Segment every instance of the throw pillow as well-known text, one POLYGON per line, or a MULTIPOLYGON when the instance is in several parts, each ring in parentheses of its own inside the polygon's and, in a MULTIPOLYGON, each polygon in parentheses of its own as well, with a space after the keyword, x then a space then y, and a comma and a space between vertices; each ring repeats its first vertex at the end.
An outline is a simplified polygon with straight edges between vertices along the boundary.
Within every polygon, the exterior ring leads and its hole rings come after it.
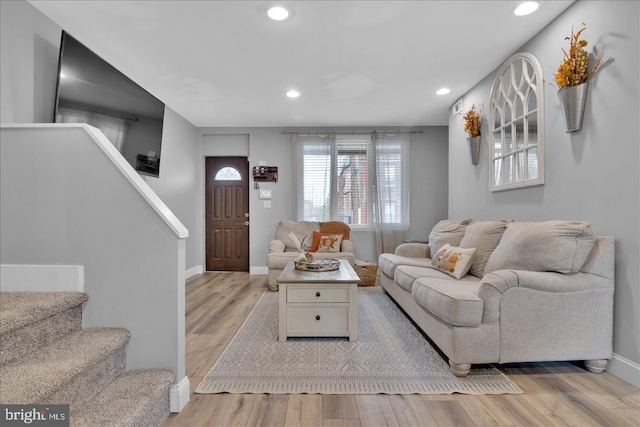
POLYGON ((550 271, 562 273, 573 273, 578 272, 585 262, 597 239, 589 222, 554 220, 542 222, 517 222, 509 223, 500 242, 487 261, 485 268, 485 274, 496 270, 507 269, 535 271, 550 271))
POLYGON ((438 252, 443 245, 448 243, 453 246, 459 246, 460 243, 464 235, 466 226, 472 222, 470 219, 462 221, 447 219, 449 220, 442 220, 435 225, 429 234, 428 243, 430 250, 432 256, 438 252))
POLYGON ((340 234, 331 235, 327 235, 321 234, 318 245, 317 252, 326 252, 335 253, 340 252, 341 243, 343 236, 340 234))
POLYGON ((469 273, 481 279, 484 275, 485 266, 491 254, 498 245, 505 231, 508 221, 481 221, 470 224, 466 227, 464 235, 460 243, 460 247, 465 248, 477 248, 469 273))
POLYGON ((432 265, 439 270, 445 272, 458 280, 465 275, 469 270, 471 266, 473 257, 476 251, 476 248, 466 248, 454 247, 448 244, 444 244, 436 254, 432 258, 432 265))
MULTIPOLYGON (((317 231, 313 231, 311 236, 313 236, 311 245, 308 251, 311 252, 317 252, 320 245, 321 239, 326 236, 333 236, 336 234, 322 233, 317 231)), ((342 240, 343 236, 341 235, 340 234, 341 238, 340 245, 342 240)))
POLYGON ((306 252, 311 250, 313 243, 313 232, 311 232, 304 237, 301 242, 301 249, 306 252))

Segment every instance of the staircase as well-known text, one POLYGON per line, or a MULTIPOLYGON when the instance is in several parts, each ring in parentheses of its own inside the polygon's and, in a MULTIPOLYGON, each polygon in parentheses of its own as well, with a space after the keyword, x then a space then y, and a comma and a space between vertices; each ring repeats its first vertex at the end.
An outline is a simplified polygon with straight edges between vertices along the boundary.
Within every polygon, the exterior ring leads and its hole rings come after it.
POLYGON ((160 426, 169 414, 169 389, 174 381, 174 372, 162 369, 126 370, 126 346, 132 336, 128 330, 120 328, 81 328, 82 304, 88 300, 88 294, 79 292, 0 292, 0 404, 70 404, 70 426, 160 426))

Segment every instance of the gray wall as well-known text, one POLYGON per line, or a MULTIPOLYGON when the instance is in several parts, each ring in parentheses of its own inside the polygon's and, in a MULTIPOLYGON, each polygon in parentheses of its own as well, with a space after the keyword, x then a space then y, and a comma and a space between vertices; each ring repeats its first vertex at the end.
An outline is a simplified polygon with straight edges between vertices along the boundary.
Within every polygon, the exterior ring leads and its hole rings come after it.
POLYGON ((165 110, 162 143, 162 151, 159 177, 142 176, 147 183, 184 225, 189 231, 189 236, 186 241, 186 257, 185 264, 187 270, 197 268, 201 265, 202 241, 202 234, 199 230, 202 218, 199 214, 201 205, 198 155, 200 151, 200 144, 199 135, 195 127, 167 106, 165 110))
MULTIPOLYGON (((555 87, 545 83, 546 138, 545 145, 545 185, 493 193, 489 191, 490 165, 486 116, 483 122, 480 164, 470 167, 461 115, 449 118, 449 216, 455 218, 497 219, 510 218, 522 220, 571 219, 591 221, 597 234, 616 236, 616 274, 614 352, 636 364, 640 363, 640 325, 639 252, 640 234, 639 119, 640 115, 639 86, 640 69, 639 64, 639 3, 622 1, 579 1, 518 51, 532 52, 541 62, 545 79, 554 82, 553 73, 562 60, 561 47, 567 47, 566 37, 584 21, 588 28, 582 35, 589 41, 588 52, 595 47, 604 51, 606 64, 599 70, 590 86, 582 131, 574 134, 565 133, 564 123, 555 87)), ((487 115, 489 110, 489 94, 497 69, 464 96, 465 111, 473 104, 482 104, 487 115)), ((613 364, 611 370, 620 369, 621 364, 613 364)))
MULTIPOLYGON (((61 28, 28 3, 21 1, 0 1, 0 123, 52 123, 61 28)), ((190 231, 190 236, 186 242, 186 268, 191 269, 202 264, 201 234, 193 232, 200 220, 198 207, 200 203, 199 185, 200 181, 194 174, 199 171, 196 164, 200 146, 200 139, 195 127, 167 107, 163 129, 161 172, 160 178, 145 177, 145 180, 190 231)))
MULTIPOLYGON (((248 155, 250 167, 257 166, 259 161, 266 161, 269 166, 278 166, 279 179, 277 183, 260 183, 260 189, 272 189, 271 208, 264 208, 263 203, 251 184, 250 199, 251 224, 250 229, 250 263, 253 273, 266 273, 266 258, 269 241, 274 237, 276 224, 282 219, 294 219, 294 211, 293 160, 291 146, 291 135, 283 134, 281 128, 200 128, 203 144, 203 156, 211 156, 248 155), (248 139, 248 147, 244 142, 248 139), (229 148, 232 142, 234 148, 229 148)), ((414 134, 414 142, 411 149, 411 181, 410 185, 411 223, 407 238, 425 240, 430 230, 437 221, 447 217, 447 127, 423 127, 424 133, 414 134)), ((352 231, 352 237, 356 250, 356 258, 364 260, 375 260, 375 245, 372 233, 368 231, 352 231)), ((349 131, 357 128, 331 128, 335 130, 349 131)))

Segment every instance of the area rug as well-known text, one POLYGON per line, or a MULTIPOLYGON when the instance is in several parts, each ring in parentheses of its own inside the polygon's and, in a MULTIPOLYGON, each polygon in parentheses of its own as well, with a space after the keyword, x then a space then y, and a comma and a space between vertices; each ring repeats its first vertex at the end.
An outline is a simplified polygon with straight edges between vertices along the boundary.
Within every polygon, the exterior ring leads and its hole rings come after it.
POLYGON ((299 394, 449 394, 453 393, 476 394, 495 394, 522 393, 521 389, 493 366, 488 365, 472 369, 466 378, 457 378, 450 370, 447 363, 389 297, 379 288, 359 288, 358 301, 358 342, 349 342, 347 338, 290 338, 285 342, 278 342, 278 293, 267 291, 260 299, 233 339, 195 390, 196 393, 240 393, 299 394))

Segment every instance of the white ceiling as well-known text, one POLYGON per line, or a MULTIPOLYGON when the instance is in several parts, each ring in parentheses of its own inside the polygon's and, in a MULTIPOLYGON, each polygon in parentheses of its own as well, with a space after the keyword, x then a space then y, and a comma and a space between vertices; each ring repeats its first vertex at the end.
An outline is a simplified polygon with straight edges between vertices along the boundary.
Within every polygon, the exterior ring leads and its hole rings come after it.
POLYGON ((31 4, 92 50, 164 102, 172 109, 198 127, 402 126, 448 125, 448 109, 451 105, 569 6, 573 1, 542 1, 538 11, 526 17, 516 17, 512 11, 521 1, 282 1, 293 10, 293 16, 285 22, 273 22, 266 17, 266 10, 274 1, 121 1, 40 1, 30 0, 31 4), (285 93, 293 87, 302 93, 298 99, 286 98, 285 93), (444 85, 452 90, 447 96, 437 96, 434 92, 444 85))

